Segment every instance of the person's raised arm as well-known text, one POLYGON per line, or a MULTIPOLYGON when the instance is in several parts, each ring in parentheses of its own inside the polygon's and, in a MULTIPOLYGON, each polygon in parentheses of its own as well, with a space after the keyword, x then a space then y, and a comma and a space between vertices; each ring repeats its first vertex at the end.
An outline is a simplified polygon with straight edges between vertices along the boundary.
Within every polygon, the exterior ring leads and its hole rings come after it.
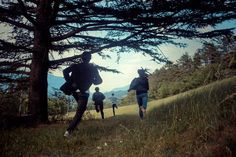
POLYGON ((132 90, 136 90, 135 89, 137 85, 137 78, 134 78, 131 82, 129 87, 128 92, 132 90))
POLYGON ((95 68, 94 69, 94 75, 93 84, 96 85, 101 84, 102 83, 102 79, 99 74, 98 70, 95 68))

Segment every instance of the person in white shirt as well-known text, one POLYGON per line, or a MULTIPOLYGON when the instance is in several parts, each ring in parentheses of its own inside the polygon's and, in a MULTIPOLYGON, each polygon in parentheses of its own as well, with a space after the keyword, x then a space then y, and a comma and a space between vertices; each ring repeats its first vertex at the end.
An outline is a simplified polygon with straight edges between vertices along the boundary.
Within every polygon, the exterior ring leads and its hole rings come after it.
POLYGON ((112 103, 113 115, 114 117, 115 115, 115 108, 118 109, 117 102, 118 104, 118 98, 114 96, 114 93, 112 93, 112 97, 111 95, 110 99, 112 103))

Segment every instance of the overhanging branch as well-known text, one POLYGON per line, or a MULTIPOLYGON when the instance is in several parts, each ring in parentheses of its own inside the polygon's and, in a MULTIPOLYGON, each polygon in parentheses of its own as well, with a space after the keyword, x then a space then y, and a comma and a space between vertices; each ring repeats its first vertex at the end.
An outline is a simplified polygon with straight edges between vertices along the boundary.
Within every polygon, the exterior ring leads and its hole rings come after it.
POLYGON ((20 5, 22 12, 25 18, 29 20, 32 24, 36 26, 37 24, 34 18, 31 17, 27 12, 27 10, 25 6, 23 1, 21 0, 17 0, 20 5))

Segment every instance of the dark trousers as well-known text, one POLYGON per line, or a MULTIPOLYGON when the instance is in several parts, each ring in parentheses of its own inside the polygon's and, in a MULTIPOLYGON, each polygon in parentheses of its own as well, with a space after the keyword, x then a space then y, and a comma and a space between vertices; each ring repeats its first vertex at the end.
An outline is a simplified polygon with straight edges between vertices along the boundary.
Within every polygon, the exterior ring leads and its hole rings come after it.
POLYGON ((77 110, 75 116, 74 116, 72 121, 70 123, 68 129, 67 127, 67 131, 72 132, 80 122, 82 118, 83 114, 85 111, 87 107, 87 105, 89 94, 87 93, 79 93, 75 92, 74 91, 73 96, 77 102, 78 104, 77 110))
POLYGON ((112 104, 113 114, 114 117, 115 115, 115 108, 118 109, 117 105, 116 104, 112 104))
POLYGON ((95 102, 95 108, 96 112, 99 112, 100 111, 102 119, 104 119, 103 105, 103 102, 95 102))

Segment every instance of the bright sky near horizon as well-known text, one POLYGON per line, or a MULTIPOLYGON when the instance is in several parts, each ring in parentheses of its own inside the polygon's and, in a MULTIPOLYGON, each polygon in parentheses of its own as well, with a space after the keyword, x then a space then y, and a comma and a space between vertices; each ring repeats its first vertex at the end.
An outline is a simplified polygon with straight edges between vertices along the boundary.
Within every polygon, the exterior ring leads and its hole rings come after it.
MULTIPOLYGON (((123 53, 125 54, 121 54, 121 58, 118 64, 116 61, 117 59, 116 54, 114 54, 112 59, 102 60, 101 57, 100 57, 93 55, 93 59, 90 61, 103 66, 108 67, 113 69, 114 68, 121 72, 120 74, 113 73, 109 72, 100 72, 100 74, 103 79, 103 83, 99 86, 102 92, 103 91, 110 91, 115 88, 124 86, 129 85, 133 78, 138 77, 138 75, 137 70, 142 67, 145 68, 149 69, 149 72, 154 72, 158 67, 158 69, 162 67, 163 63, 162 64, 152 61, 152 58, 148 56, 145 56, 140 53, 123 53)), ((179 48, 177 47, 172 45, 168 45, 160 47, 163 52, 168 59, 175 62, 182 55, 186 52, 190 53, 191 54, 195 53, 196 49, 201 47, 201 43, 196 41, 190 41, 188 42, 189 46, 185 48, 179 48)))
MULTIPOLYGON (((157 63, 151 60, 152 58, 148 56, 145 56, 140 53, 124 53, 120 54, 121 57, 118 64, 116 61, 117 61, 117 57, 116 53, 111 52, 110 55, 111 55, 111 59, 103 59, 99 56, 97 54, 93 54, 92 56, 91 63, 94 63, 99 65, 102 66, 113 69, 116 69, 122 73, 116 74, 117 73, 107 72, 101 71, 99 72, 103 80, 103 83, 99 85, 100 91, 105 92, 113 90, 115 88, 121 87, 129 85, 133 78, 137 77, 138 76, 137 71, 141 67, 149 69, 149 72, 154 72, 158 67, 158 69, 163 66, 163 64, 157 63)), ((201 42, 196 40, 183 40, 183 42, 187 42, 188 46, 185 48, 180 48, 172 45, 168 45, 162 46, 160 47, 163 52, 168 59, 175 62, 182 55, 186 52, 188 52, 191 56, 191 54, 195 53, 196 49, 197 49, 201 47, 201 42)), ((62 71, 63 70, 58 70, 52 73, 53 74, 57 76, 63 76, 62 71)), ((95 87, 95 86, 91 86, 90 91, 92 91, 95 87)))

